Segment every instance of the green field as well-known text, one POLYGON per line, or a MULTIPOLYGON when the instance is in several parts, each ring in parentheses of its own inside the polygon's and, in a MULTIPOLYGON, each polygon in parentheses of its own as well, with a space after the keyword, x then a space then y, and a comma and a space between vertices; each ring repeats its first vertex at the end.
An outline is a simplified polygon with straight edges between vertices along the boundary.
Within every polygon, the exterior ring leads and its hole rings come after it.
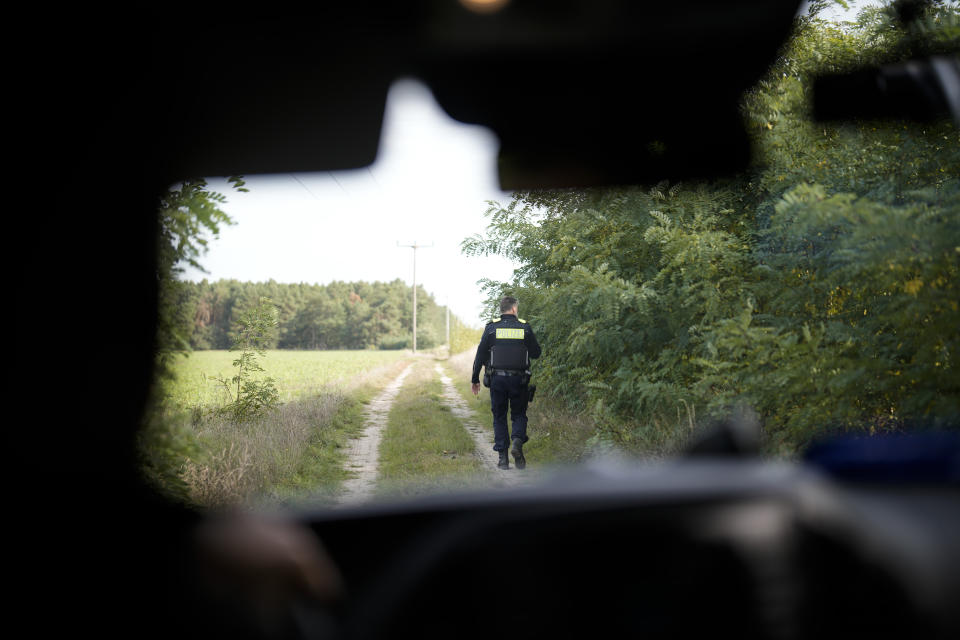
MULTIPOLYGON (((284 402, 303 397, 322 387, 342 387, 371 371, 409 356, 407 351, 307 351, 271 350, 260 360, 266 375, 273 378, 284 402)), ((169 385, 168 404, 179 407, 210 406, 227 401, 224 390, 214 378, 221 376, 229 380, 236 373, 232 363, 239 353, 220 350, 195 351, 187 357, 178 359, 175 367, 176 381, 169 385)))

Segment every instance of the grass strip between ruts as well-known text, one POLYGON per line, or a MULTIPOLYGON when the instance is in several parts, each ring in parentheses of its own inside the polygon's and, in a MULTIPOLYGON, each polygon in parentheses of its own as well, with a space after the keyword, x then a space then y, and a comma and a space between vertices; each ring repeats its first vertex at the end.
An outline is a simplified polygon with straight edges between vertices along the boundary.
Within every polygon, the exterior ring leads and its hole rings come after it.
POLYGON ((463 489, 476 484, 476 475, 484 472, 479 460, 473 453, 475 443, 460 421, 443 402, 441 381, 434 368, 435 362, 431 359, 419 362, 406 380, 389 414, 387 427, 380 445, 379 474, 377 491, 378 497, 393 496, 407 496, 463 489))

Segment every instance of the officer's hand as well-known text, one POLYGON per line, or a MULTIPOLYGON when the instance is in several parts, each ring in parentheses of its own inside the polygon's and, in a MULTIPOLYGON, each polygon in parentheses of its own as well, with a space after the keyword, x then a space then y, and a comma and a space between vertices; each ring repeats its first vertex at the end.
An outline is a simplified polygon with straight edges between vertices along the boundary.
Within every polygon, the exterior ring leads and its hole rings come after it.
POLYGON ((471 386, 472 393, 476 396, 478 396, 480 389, 480 383, 472 383, 471 386))
POLYGON ((201 622, 224 637, 279 638, 315 638, 340 637, 333 611, 344 590, 341 573, 315 533, 304 524, 276 516, 232 512, 209 516, 193 532, 198 603, 202 612, 201 622))
POLYGON ((342 594, 342 576, 332 559, 310 529, 291 521, 243 514, 230 514, 208 519, 198 527, 195 537, 201 583, 208 595, 240 611, 249 611, 264 620, 281 618, 292 604, 307 599, 322 606, 334 603, 342 594))

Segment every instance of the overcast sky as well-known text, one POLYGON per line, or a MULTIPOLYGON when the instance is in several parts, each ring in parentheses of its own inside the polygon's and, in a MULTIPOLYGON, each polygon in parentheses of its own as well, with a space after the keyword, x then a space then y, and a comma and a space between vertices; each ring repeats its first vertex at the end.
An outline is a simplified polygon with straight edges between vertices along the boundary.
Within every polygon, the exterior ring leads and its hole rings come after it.
POLYGON ((200 260, 209 274, 190 269, 184 276, 191 280, 233 278, 244 281, 327 283, 334 281, 389 281, 399 278, 410 284, 413 277, 413 250, 396 246, 415 242, 434 246, 417 250, 417 282, 465 321, 479 323, 481 294, 476 282, 482 277, 509 280, 514 266, 502 258, 466 258, 459 252, 462 239, 485 230, 487 199, 507 204, 511 195, 498 189, 495 168, 498 140, 487 128, 456 123, 436 104, 428 88, 415 80, 402 80, 394 85, 389 94, 377 160, 370 168, 355 171, 245 176, 250 193, 234 193, 222 178, 208 178, 212 188, 229 196, 224 209, 237 224, 222 229, 219 239, 211 241, 208 254, 200 260))

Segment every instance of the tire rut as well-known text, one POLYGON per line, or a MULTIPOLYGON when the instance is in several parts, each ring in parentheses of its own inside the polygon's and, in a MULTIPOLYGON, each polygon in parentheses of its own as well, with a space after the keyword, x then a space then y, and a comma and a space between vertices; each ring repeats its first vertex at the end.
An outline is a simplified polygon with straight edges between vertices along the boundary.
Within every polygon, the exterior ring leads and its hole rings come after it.
POLYGON ((532 484, 537 476, 536 471, 531 472, 529 466, 523 470, 516 469, 511 455, 511 465, 509 469, 503 470, 497 468, 499 454, 493 450, 493 434, 479 423, 463 398, 456 389, 452 381, 446 374, 441 365, 437 364, 435 369, 443 386, 443 402, 460 421, 473 438, 475 443, 475 449, 474 453, 481 461, 485 470, 489 477, 490 485, 496 487, 514 487, 532 484))
POLYGON ((355 477, 350 478, 343 483, 342 490, 337 502, 341 506, 352 505, 366 501, 372 497, 376 483, 378 471, 379 447, 383 432, 387 424, 389 411, 401 388, 405 379, 413 369, 414 364, 410 364, 377 396, 371 401, 365 411, 366 416, 363 435, 350 441, 346 468, 356 473, 355 477))

